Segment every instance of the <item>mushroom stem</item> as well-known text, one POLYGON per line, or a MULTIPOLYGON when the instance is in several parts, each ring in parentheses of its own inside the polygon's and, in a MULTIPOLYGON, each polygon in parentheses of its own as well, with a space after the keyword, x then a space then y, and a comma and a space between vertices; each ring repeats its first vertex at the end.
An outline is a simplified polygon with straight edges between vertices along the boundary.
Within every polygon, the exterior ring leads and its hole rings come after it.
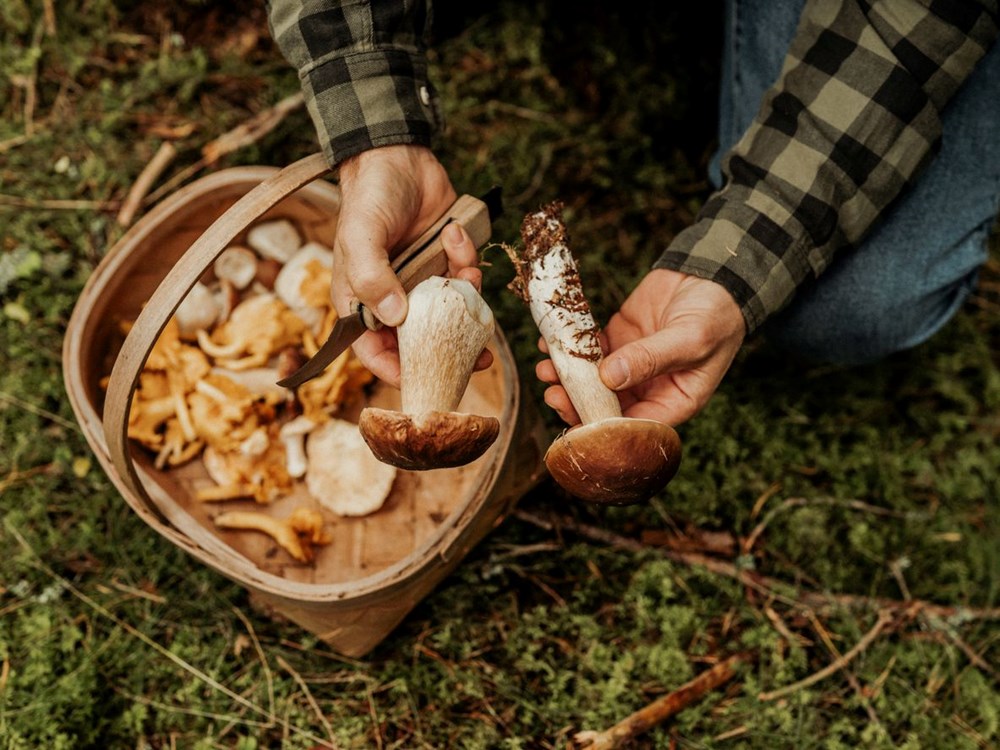
POLYGON ((525 246, 524 258, 515 259, 519 275, 513 289, 527 302, 533 318, 547 344, 553 364, 583 424, 623 415, 617 395, 603 384, 599 376, 598 367, 602 354, 597 327, 584 294, 576 263, 569 249, 565 229, 559 218, 543 210, 526 217, 522 230, 525 246))
POLYGON ((617 394, 605 386, 599 377, 598 366, 602 358, 599 331, 589 307, 561 217, 562 205, 557 201, 524 218, 521 229, 524 250, 522 255, 507 247, 517 275, 509 287, 526 303, 547 345, 553 366, 583 424, 560 435, 545 454, 546 465, 555 480, 569 492, 586 500, 608 504, 626 504, 641 501, 662 488, 674 476, 680 457, 680 441, 672 427, 655 421, 623 417, 617 394))
POLYGON ((450 412, 456 409, 467 387, 477 358, 493 334, 494 317, 488 306, 469 281, 432 277, 412 290, 409 297, 407 318, 397 329, 401 372, 401 403, 403 412, 415 415, 431 411, 450 412))

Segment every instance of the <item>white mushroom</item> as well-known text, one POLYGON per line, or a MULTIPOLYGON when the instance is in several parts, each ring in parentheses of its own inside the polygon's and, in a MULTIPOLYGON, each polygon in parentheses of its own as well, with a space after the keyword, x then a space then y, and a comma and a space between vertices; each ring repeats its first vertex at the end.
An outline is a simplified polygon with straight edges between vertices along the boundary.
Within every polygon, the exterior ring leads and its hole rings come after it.
POLYGON ((465 280, 430 277, 410 291, 408 316, 397 329, 401 370, 401 412, 366 407, 359 420, 361 432, 372 451, 379 459, 400 468, 415 470, 460 466, 478 458, 495 440, 500 430, 497 418, 455 412, 466 389, 476 361, 494 332, 494 318, 491 310, 472 284, 465 280))
POLYGON ((324 314, 331 304, 329 296, 332 279, 333 255, 332 251, 319 243, 311 242, 299 249, 285 264, 274 281, 274 293, 305 322, 312 331, 316 332, 323 319, 324 314))
POLYGON ((302 245, 302 240, 294 224, 288 220, 283 219, 260 223, 251 228, 247 235, 247 243, 263 257, 275 260, 282 263, 287 262, 302 245))
POLYGON ((300 416, 283 425, 279 432, 279 437, 284 444, 286 455, 286 469, 289 475, 294 478, 300 478, 304 476, 308 468, 308 461, 305 449, 305 436, 317 427, 316 423, 304 416, 300 416))
POLYGON ((254 279, 257 274, 257 268, 258 262, 256 254, 250 249, 240 246, 230 246, 223 251, 214 262, 213 267, 215 275, 218 279, 228 281, 238 290, 246 289, 254 279))
POLYGON ((187 339, 193 339, 198 331, 210 328, 219 319, 220 307, 215 296, 207 285, 197 281, 177 309, 175 315, 181 337, 187 339))
POLYGON ((526 302, 547 344, 552 363, 582 423, 555 439, 544 459, 552 477, 569 492, 583 499, 606 504, 627 504, 641 501, 663 488, 677 472, 681 450, 679 437, 672 427, 653 420, 624 418, 617 395, 602 383, 597 369, 602 356, 597 327, 589 308, 561 218, 561 204, 555 202, 524 218, 520 232, 525 246, 523 257, 508 249, 518 274, 510 288, 526 302))
POLYGON ((396 475, 396 469, 375 459, 360 436, 357 425, 341 419, 331 419, 311 432, 305 442, 308 467, 305 477, 307 489, 318 502, 333 512, 343 516, 359 516, 369 514, 381 508, 389 494, 396 475))

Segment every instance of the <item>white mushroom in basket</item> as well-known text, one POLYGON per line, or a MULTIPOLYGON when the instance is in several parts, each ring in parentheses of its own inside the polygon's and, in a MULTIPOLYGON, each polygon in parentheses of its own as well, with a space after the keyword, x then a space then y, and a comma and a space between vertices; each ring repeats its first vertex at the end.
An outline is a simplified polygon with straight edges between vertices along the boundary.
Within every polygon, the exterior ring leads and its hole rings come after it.
POLYGON ((582 422, 556 439, 547 451, 544 462, 555 480, 566 490, 582 499, 605 504, 627 504, 642 501, 663 488, 676 473, 682 452, 679 438, 674 428, 653 420, 623 417, 618 396, 604 385, 597 371, 602 355, 597 328, 589 308, 561 218, 561 204, 555 202, 526 217, 522 223, 523 257, 508 249, 518 274, 510 288, 527 303, 547 345, 554 368, 582 422))
POLYGON ((493 444, 499 432, 499 421, 495 418, 455 412, 466 389, 476 360, 494 333, 493 312, 470 282, 460 279, 432 277, 417 285, 410 293, 408 316, 397 329, 401 370, 401 412, 369 407, 362 411, 359 422, 362 435, 376 457, 399 468, 417 470, 460 466, 478 458, 493 444))
POLYGON ((231 511, 220 514, 214 518, 214 523, 219 529, 257 531, 269 535, 297 561, 307 563, 313 561, 315 554, 314 546, 328 544, 331 540, 329 535, 324 532, 322 515, 316 509, 301 507, 282 520, 257 511, 231 511))
POLYGON ((233 245, 225 249, 214 262, 213 267, 214 273, 217 279, 228 282, 237 290, 245 290, 257 276, 258 260, 256 254, 248 248, 233 245))
POLYGON ((375 459, 358 432, 358 426, 345 420, 331 419, 310 433, 306 441, 306 451, 308 463, 305 479, 308 492, 322 505, 340 516, 360 516, 369 514, 381 508, 390 493, 396 474, 396 469, 375 459))
POLYGON ((260 223, 250 228, 247 234, 247 244, 259 253, 263 258, 275 260, 281 263, 286 263, 302 245, 302 240, 294 224, 286 219, 280 219, 260 223))
POLYGON ((304 321, 311 331, 317 332, 326 312, 331 306, 330 296, 333 274, 333 254, 331 250, 315 242, 310 242, 301 248, 286 262, 274 281, 274 292, 282 301, 304 321))
POLYGON ((220 305, 214 293, 203 283, 197 282, 187 294, 175 312, 174 317, 177 324, 180 337, 188 339, 194 339, 198 330, 209 328, 216 323, 220 315, 220 305))

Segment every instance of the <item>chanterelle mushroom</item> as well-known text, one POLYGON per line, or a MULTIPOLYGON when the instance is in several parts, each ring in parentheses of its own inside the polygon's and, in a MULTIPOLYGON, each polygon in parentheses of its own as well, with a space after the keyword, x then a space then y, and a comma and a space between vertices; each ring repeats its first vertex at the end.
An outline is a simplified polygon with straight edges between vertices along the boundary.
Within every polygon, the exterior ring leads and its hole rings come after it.
POLYGON ((323 530, 323 519, 319 512, 311 508, 300 507, 285 519, 277 519, 256 511, 229 511, 215 517, 214 522, 217 527, 223 529, 259 531, 269 535, 295 559, 300 562, 311 562, 315 556, 314 545, 322 545, 330 543, 330 536, 323 530))
POLYGON ((564 432, 550 447, 544 458, 551 476, 565 489, 581 499, 606 504, 622 505, 642 501, 664 487, 676 473, 681 453, 680 440, 674 428, 653 420, 623 417, 617 395, 603 384, 597 371, 602 355, 597 328, 589 308, 561 218, 561 203, 552 203, 525 217, 520 231, 525 248, 522 257, 509 250, 518 274, 510 288, 527 303, 546 343, 557 374, 583 424, 564 432))
POLYGON ((362 411, 359 422, 361 433, 374 454, 382 461, 404 469, 419 470, 459 466, 478 458, 494 442, 499 432, 499 421, 495 418, 455 412, 468 384, 476 360, 494 332, 493 313, 473 285, 466 280, 432 277, 418 284, 410 293, 408 317, 397 329, 401 370, 401 412, 369 407, 362 411))

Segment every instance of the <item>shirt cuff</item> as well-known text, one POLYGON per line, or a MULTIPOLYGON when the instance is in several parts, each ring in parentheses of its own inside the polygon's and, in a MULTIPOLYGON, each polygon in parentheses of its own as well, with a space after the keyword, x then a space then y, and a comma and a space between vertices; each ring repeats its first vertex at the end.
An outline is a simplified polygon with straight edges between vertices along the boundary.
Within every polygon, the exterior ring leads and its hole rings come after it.
POLYGON ((678 271, 717 282, 730 292, 741 309, 749 335, 791 300, 797 288, 808 278, 818 276, 820 259, 811 257, 812 244, 807 234, 797 239, 767 216, 743 203, 717 195, 707 202, 694 223, 679 234, 653 267, 678 271))
POLYGON ((434 132, 440 128, 440 110, 436 94, 428 78, 425 58, 403 50, 392 49, 365 52, 327 59, 302 71, 300 76, 308 107, 324 154, 331 167, 361 152, 385 145, 408 144, 430 146, 434 132))

